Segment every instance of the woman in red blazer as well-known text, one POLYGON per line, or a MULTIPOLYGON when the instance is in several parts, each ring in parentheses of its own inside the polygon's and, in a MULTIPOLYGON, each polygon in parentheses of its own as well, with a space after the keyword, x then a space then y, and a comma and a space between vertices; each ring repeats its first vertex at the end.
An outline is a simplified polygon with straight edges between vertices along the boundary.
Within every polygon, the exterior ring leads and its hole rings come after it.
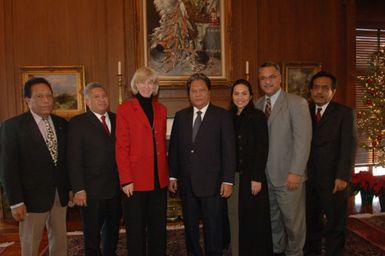
POLYGON ((166 255, 166 220, 167 198, 167 188, 169 179, 166 155, 166 123, 167 111, 165 106, 156 101, 153 97, 158 93, 159 85, 158 76, 153 69, 146 67, 141 67, 135 73, 131 81, 131 89, 136 98, 120 105, 117 111, 116 136, 116 157, 122 189, 125 194, 123 201, 123 210, 126 229, 127 248, 130 255, 166 255))

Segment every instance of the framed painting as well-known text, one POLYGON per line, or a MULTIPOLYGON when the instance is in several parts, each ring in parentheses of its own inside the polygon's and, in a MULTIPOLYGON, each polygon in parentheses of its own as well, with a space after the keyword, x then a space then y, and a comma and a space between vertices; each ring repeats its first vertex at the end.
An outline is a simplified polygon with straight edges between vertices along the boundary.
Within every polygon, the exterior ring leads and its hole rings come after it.
MULTIPOLYGON (((53 113, 65 118, 70 118, 85 111, 85 102, 83 96, 83 90, 85 85, 84 70, 84 66, 25 66, 21 68, 23 85, 28 79, 35 77, 42 77, 49 81, 52 87, 55 103, 54 109, 53 113)), ((24 108, 22 109, 26 110, 27 106, 23 103, 24 108)))
POLYGON ((218 81, 228 81, 230 76, 230 43, 231 1, 217 0, 136 0, 137 8, 137 47, 136 51, 138 56, 137 63, 137 67, 145 65, 151 67, 159 73, 161 85, 171 86, 180 84, 186 80, 191 74, 198 72, 206 73, 214 84, 218 81))
POLYGON ((282 71, 284 87, 287 92, 295 94, 303 97, 309 101, 309 95, 308 84, 314 74, 321 70, 323 64, 316 62, 282 62, 282 71))

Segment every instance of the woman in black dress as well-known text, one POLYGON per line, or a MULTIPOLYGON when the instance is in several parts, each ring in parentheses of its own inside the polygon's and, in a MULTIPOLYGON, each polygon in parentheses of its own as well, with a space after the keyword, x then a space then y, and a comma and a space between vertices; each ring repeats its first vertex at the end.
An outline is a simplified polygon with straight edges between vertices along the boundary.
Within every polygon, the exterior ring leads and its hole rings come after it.
POLYGON ((273 255, 268 193, 265 170, 268 153, 268 133, 266 117, 262 111, 255 109, 252 100, 252 89, 250 84, 247 80, 241 79, 234 82, 231 95, 232 95, 231 110, 233 114, 234 125, 236 134, 237 156, 237 167, 236 174, 239 178, 239 183, 234 185, 234 190, 237 190, 238 194, 234 191, 232 196, 236 196, 229 203, 231 235, 233 255, 239 255, 243 256, 252 255, 273 255), (239 235, 236 234, 237 227, 239 227, 239 235), (239 248, 234 248, 239 241, 239 248))

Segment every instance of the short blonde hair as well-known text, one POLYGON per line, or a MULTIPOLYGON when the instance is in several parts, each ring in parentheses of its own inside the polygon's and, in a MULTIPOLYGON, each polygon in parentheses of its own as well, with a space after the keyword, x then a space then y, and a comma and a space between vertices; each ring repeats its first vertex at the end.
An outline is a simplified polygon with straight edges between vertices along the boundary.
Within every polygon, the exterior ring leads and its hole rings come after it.
POLYGON ((144 82, 148 79, 152 79, 154 84, 154 90, 152 94, 154 96, 158 94, 159 86, 159 80, 158 73, 153 69, 146 66, 144 66, 137 69, 132 78, 131 83, 131 88, 133 95, 137 95, 139 91, 136 85, 139 83, 144 82))

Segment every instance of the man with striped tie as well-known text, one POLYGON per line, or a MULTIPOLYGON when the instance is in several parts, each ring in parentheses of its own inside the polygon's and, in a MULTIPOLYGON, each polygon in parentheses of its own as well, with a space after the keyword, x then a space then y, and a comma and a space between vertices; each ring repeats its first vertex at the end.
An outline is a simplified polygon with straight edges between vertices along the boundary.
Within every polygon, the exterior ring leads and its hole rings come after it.
POLYGON ((304 182, 306 179, 306 173, 305 171, 310 149, 311 135, 311 120, 308 108, 308 104, 305 99, 295 95, 284 92, 281 88, 281 80, 280 67, 274 63, 265 63, 259 67, 259 82, 261 90, 266 94, 256 101, 256 107, 265 112, 268 124, 269 138, 269 151, 266 170, 268 185, 272 230, 274 255, 299 256, 303 255, 302 250, 305 240, 306 227, 305 222, 305 191, 304 182))
POLYGON ((33 256, 37 255, 44 227, 47 226, 49 241, 49 255, 67 255, 66 232, 66 207, 69 200, 69 185, 66 167, 66 140, 67 124, 66 120, 52 114, 54 103, 53 91, 49 82, 43 78, 36 77, 27 81, 24 86, 24 95, 29 111, 5 121, 2 127, 1 140, 0 172, 5 191, 14 219, 19 222, 19 232, 21 244, 21 256, 33 256))

